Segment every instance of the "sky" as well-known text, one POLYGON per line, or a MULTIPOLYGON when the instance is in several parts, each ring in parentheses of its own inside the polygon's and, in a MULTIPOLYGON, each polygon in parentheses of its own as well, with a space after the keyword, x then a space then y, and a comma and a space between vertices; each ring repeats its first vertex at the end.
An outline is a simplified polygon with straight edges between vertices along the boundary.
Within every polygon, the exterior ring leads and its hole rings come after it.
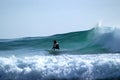
POLYGON ((69 32, 87 30, 85 29, 90 29, 100 22, 105 26, 115 26, 120 27, 120 0, 0 0, 0 39, 18 38, 23 37, 28 37, 47 36, 57 34, 65 33, 69 32))

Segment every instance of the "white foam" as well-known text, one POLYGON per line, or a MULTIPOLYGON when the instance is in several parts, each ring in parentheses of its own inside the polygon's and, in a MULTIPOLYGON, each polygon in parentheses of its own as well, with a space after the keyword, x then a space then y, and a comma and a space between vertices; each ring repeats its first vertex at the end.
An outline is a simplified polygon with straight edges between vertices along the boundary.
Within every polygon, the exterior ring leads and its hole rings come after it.
POLYGON ((120 54, 99 54, 97 55, 70 55, 52 56, 36 56, 30 57, 18 58, 14 56, 8 58, 2 57, 0 57, 0 80, 4 80, 8 79, 15 80, 27 80, 48 79, 80 79, 89 80, 98 79, 111 78, 115 78, 120 77, 120 54))

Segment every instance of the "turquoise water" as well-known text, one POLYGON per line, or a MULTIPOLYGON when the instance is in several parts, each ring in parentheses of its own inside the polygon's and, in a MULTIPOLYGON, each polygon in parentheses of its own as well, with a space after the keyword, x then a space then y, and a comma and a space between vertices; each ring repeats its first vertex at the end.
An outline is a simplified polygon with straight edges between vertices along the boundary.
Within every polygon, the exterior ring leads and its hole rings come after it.
POLYGON ((91 54, 96 53, 94 54, 103 53, 116 53, 120 52, 120 37, 119 32, 120 30, 116 29, 114 30, 110 30, 112 29, 108 27, 103 29, 101 28, 94 28, 90 30, 74 32, 63 34, 59 34, 51 36, 43 37, 28 37, 24 38, 12 39, 0 40, 0 51, 19 50, 23 49, 23 50, 32 52, 31 51, 31 50, 34 51, 45 51, 47 49, 51 49, 53 44, 53 40, 57 40, 59 43, 61 50, 67 51, 71 51, 67 54, 70 54, 70 52, 73 52, 73 54, 91 54))
POLYGON ((99 28, 101 27, 96 27, 94 28, 89 30, 73 32, 62 34, 57 34, 52 36, 40 37, 29 37, 13 39, 0 39, 0 80, 51 80, 63 80, 61 79, 68 80, 95 80, 99 79, 103 80, 107 79, 114 80, 119 80, 120 78, 120 33, 119 35, 120 31, 119 29, 114 29, 109 27, 99 28), (50 54, 48 50, 50 50, 51 49, 53 44, 53 40, 57 40, 59 43, 60 47, 59 54, 55 55, 54 54, 50 54))

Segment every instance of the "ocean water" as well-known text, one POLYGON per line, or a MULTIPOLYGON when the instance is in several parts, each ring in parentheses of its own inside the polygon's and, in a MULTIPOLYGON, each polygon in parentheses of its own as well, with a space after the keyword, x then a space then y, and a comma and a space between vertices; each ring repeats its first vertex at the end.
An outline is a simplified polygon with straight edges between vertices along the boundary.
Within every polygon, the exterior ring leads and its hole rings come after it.
POLYGON ((52 36, 40 37, 29 37, 13 39, 0 39, 0 80, 107 80, 119 80, 120 78, 120 30, 116 28, 104 27, 105 28, 97 27, 96 27, 89 30, 74 32, 67 33, 63 34, 57 34, 52 36), (55 52, 57 54, 51 54, 48 50, 52 49, 53 40, 57 40, 58 41, 60 46, 60 50, 55 52))

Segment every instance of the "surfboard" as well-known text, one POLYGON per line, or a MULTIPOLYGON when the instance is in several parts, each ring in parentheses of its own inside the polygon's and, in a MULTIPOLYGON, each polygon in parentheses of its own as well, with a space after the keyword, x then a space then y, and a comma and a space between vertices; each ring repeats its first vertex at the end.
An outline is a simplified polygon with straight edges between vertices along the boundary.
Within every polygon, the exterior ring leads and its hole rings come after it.
POLYGON ((62 51, 56 50, 51 50, 53 49, 49 50, 45 50, 47 51, 51 54, 57 55, 62 51))

